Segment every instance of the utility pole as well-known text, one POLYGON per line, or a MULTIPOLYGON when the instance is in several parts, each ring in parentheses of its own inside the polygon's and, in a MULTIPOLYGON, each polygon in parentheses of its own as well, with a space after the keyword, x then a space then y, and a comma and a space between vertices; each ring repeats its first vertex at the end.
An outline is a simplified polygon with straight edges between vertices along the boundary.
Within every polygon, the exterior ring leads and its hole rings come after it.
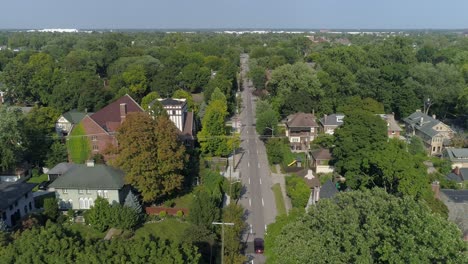
POLYGON ((222 245, 221 260, 221 264, 224 264, 224 227, 225 225, 234 226, 234 223, 217 222, 212 222, 213 225, 221 225, 222 227, 222 245))

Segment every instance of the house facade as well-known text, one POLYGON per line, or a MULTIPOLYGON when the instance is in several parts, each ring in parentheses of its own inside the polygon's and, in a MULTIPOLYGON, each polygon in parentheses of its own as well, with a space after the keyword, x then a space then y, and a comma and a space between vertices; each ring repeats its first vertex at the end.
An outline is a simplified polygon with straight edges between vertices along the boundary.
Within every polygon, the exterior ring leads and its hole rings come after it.
POLYGON ((316 123, 314 114, 306 113, 296 113, 287 117, 286 124, 286 135, 289 139, 290 145, 292 151, 300 152, 304 152, 309 150, 309 144, 314 140, 317 135, 319 126, 316 123))
POLYGON ((329 164, 332 158, 332 156, 329 150, 330 149, 320 149, 311 152, 312 163, 312 169, 317 173, 333 173, 335 168, 329 164))
POLYGON ((117 146, 117 140, 115 137, 115 133, 125 119, 128 113, 137 112, 143 112, 143 110, 136 101, 128 95, 125 95, 95 113, 89 115, 85 115, 79 124, 82 124, 86 134, 86 136, 90 143, 92 155, 100 153, 108 160, 109 155, 105 154, 105 150, 110 146, 117 146))
POLYGON ((0 217, 7 225, 11 227, 18 223, 19 220, 27 215, 32 212, 35 208, 34 200, 32 190, 37 184, 31 183, 26 183, 21 181, 19 182, 10 182, 8 183, 4 182, 0 183, 0 217))
POLYGON ((59 202, 59 207, 64 210, 69 209, 77 210, 88 209, 93 206, 97 197, 102 197, 106 199, 111 203, 123 203, 128 191, 124 183, 124 172, 118 169, 102 164, 94 164, 94 161, 87 161, 87 164, 76 164, 49 185, 49 190, 54 191, 59 202))
POLYGON ((408 135, 417 136, 421 138, 426 148, 429 155, 441 155, 443 151, 445 146, 449 143, 455 132, 447 125, 440 121, 436 119, 435 115, 429 116, 423 113, 419 110, 418 110, 412 114, 408 117, 404 119, 405 124, 406 128, 406 132, 408 135))
MULTIPOLYGON (((170 120, 174 123, 178 130, 179 137, 186 146, 192 146, 194 142, 196 130, 194 119, 194 114, 188 110, 186 99, 181 99, 167 98, 163 99, 159 98, 161 99, 157 99, 162 105, 168 115, 170 120)), ((155 100, 148 105, 148 110, 151 114, 155 100)))
POLYGON ((333 135, 336 129, 342 125, 343 123, 343 118, 346 116, 343 114, 331 114, 329 115, 325 115, 319 120, 321 132, 325 133, 326 134, 333 135))
POLYGON ((57 132, 59 136, 67 136, 71 131, 74 125, 78 124, 86 115, 88 113, 84 112, 80 112, 76 110, 71 110, 61 115, 56 122, 55 126, 56 132, 57 132))
POLYGON ((403 131, 396 121, 394 117, 394 114, 379 114, 379 115, 387 124, 387 134, 389 138, 400 138, 401 134, 402 130, 403 131))

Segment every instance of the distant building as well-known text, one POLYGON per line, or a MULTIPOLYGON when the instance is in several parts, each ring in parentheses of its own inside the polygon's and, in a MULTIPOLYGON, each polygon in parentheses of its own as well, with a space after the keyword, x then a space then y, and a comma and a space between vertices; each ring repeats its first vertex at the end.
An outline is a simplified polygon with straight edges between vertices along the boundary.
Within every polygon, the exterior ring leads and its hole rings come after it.
POLYGON ((55 166, 47 172, 49 182, 50 181, 54 181, 59 177, 65 173, 75 165, 76 164, 65 162, 61 162, 55 166))
MULTIPOLYGON (((156 99, 162 104, 168 115, 170 119, 175 125, 178 129, 180 139, 183 141, 186 146, 193 146, 196 129, 194 119, 194 113, 188 110, 186 99, 181 99, 167 98, 165 99, 156 99)), ((154 101, 149 104, 149 110, 151 113, 151 109, 154 104, 154 101)))
POLYGON ((54 190, 59 201, 59 207, 62 209, 90 209, 97 197, 102 197, 106 199, 111 203, 123 203, 129 189, 125 186, 124 179, 124 172, 118 169, 106 165, 96 164, 92 161, 87 161, 87 164, 76 164, 50 184, 49 188, 54 190))
POLYGON ((314 114, 301 112, 294 114, 288 116, 286 122, 286 135, 289 139, 291 150, 301 152, 308 151, 310 143, 314 140, 318 132, 319 127, 316 122, 314 114))
POLYGON ((452 169, 459 168, 468 168, 468 148, 446 148, 444 152, 444 157, 450 160, 452 164, 452 169))
POLYGON ((311 152, 312 164, 312 169, 317 173, 330 173, 334 172, 334 166, 329 165, 331 160, 332 160, 332 156, 329 149, 319 149, 311 152))
POLYGON ((10 227, 15 225, 22 218, 31 212, 35 209, 34 198, 33 199, 32 189, 37 185, 32 183, 18 182, 12 182, 8 183, 4 182, 0 182, 0 218, 10 227))
POLYGON ((401 132, 403 131, 396 121, 395 122, 394 114, 379 114, 379 115, 387 124, 387 134, 389 138, 400 138, 401 132))
POLYGON ((450 143, 450 141, 454 134, 454 131, 447 125, 440 121, 436 119, 435 115, 429 116, 423 113, 419 110, 418 110, 412 114, 408 117, 404 119, 407 134, 411 135, 415 135, 421 138, 427 150, 430 155, 441 155, 444 147, 450 143))
POLYGON ((327 133, 325 134, 333 135, 335 131, 335 129, 343 125, 343 118, 346 116, 343 114, 332 114, 328 115, 324 115, 319 121, 321 128, 322 132, 327 133))
POLYGON ((75 109, 67 112, 61 115, 58 119, 55 125, 56 132, 61 136, 67 136, 70 132, 72 130, 73 126, 77 124, 85 117, 87 113, 85 112, 80 112, 75 109))
POLYGON ((83 126, 87 137, 90 143, 92 154, 102 154, 106 160, 110 157, 104 151, 110 146, 117 146, 117 141, 115 137, 115 133, 125 119, 128 113, 137 112, 143 112, 143 110, 135 100, 127 94, 121 97, 93 114, 85 115, 80 122, 83 126))

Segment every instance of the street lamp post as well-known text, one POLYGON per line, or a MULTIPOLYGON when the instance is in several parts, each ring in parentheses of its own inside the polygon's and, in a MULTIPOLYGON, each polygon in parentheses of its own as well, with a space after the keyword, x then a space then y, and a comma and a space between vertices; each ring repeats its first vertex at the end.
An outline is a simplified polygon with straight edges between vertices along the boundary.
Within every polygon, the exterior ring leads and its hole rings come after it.
POLYGON ((221 264, 224 264, 224 227, 225 225, 234 226, 234 223, 217 222, 212 222, 213 225, 221 225, 222 227, 222 245, 221 260, 221 264))

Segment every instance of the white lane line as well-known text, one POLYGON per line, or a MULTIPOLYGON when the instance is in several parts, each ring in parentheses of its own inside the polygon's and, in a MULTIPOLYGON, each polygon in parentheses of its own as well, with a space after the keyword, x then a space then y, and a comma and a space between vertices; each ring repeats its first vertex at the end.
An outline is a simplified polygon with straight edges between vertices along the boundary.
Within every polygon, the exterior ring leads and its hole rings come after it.
POLYGON ((250 234, 254 233, 253 232, 253 228, 251 223, 250 225, 250 234))
POLYGON ((249 197, 249 206, 251 206, 251 199, 249 197))
POLYGON ((258 163, 258 168, 260 168, 260 163, 258 163))
POLYGON ((260 184, 262 184, 262 181, 260 177, 259 181, 260 179, 260 184))
POLYGON ((247 130, 247 134, 249 134, 249 130, 247 130))
POLYGON ((265 223, 265 232, 267 232, 267 225, 265 223))
POLYGON ((249 186, 250 184, 250 177, 249 179, 249 186))
POLYGON ((264 206, 264 201, 262 197, 262 206, 264 206))
POLYGON ((248 167, 250 167, 250 162, 248 162, 248 167))

